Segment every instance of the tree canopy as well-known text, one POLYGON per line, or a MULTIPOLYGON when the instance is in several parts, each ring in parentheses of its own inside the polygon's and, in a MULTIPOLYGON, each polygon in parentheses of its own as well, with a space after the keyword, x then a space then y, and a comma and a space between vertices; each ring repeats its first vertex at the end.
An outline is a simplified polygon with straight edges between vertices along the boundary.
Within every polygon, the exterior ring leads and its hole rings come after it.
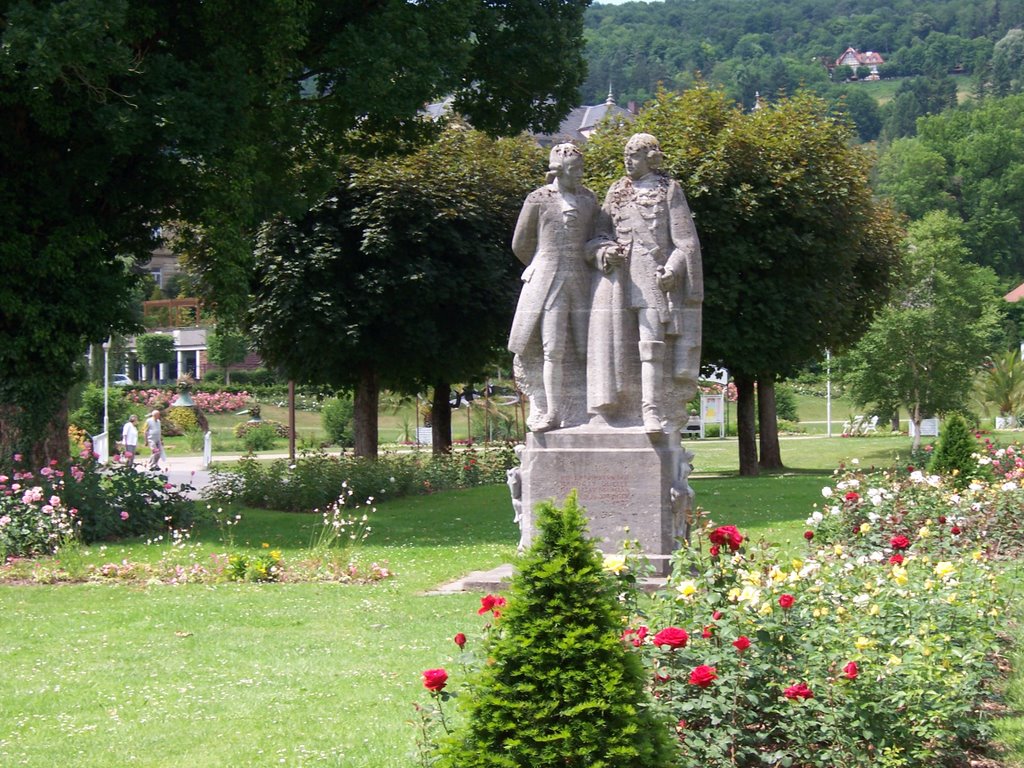
POLYGON ((456 126, 412 155, 371 160, 346 157, 344 169, 331 193, 304 217, 275 219, 262 230, 257 249, 258 282, 249 321, 262 355, 294 379, 356 389, 356 442, 361 452, 376 454, 376 437, 360 425, 360 410, 377 407, 376 390, 381 386, 410 393, 442 384, 447 404, 448 383, 477 375, 508 331, 519 289, 518 270, 508 247, 521 201, 543 176, 544 153, 526 139, 491 140, 481 133, 456 126))
POLYGON ((917 123, 917 137, 895 142, 879 161, 879 191, 892 197, 899 209, 915 219, 930 211, 947 211, 959 217, 965 224, 962 235, 970 260, 979 265, 989 266, 1006 279, 1018 282, 1024 270, 1024 94, 1002 98, 990 98, 922 119, 917 123))
POLYGON ((969 263, 959 221, 944 212, 932 212, 910 226, 903 274, 893 301, 884 308, 843 362, 844 377, 856 402, 877 405, 887 413, 899 406, 906 407, 916 428, 914 448, 919 444, 921 419, 963 408, 980 365, 996 343, 1000 326, 1000 299, 997 279, 992 270, 969 263))
MULTIPOLYGON (((161 0, 0 0, 0 167, 0 267, 17 278, 0 287, 0 403, 0 443, 6 448, 38 436, 59 409, 84 344, 131 330, 132 267, 149 256, 159 226, 172 221, 209 300, 228 316, 237 316, 247 296, 255 227, 275 212, 299 213, 329 185, 339 147, 390 150, 429 125, 413 118, 425 103, 449 95, 478 128, 495 133, 553 127, 574 104, 583 73, 581 24, 586 0, 537 3, 449 0, 342 2, 323 0, 208 0, 199 4, 161 0), (387 141, 367 142, 370 133, 387 141)), ((59 436, 48 451, 59 456, 59 436)))

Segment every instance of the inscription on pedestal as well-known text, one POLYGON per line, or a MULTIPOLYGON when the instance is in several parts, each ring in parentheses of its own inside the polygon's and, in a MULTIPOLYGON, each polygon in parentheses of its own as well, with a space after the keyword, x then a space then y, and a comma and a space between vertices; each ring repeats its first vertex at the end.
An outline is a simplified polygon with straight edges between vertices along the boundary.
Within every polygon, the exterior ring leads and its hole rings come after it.
POLYGON ((529 440, 523 459, 523 508, 530 511, 526 521, 527 540, 531 539, 533 511, 537 504, 550 499, 559 505, 574 488, 589 521, 589 535, 599 540, 599 547, 606 552, 619 552, 626 541, 638 541, 644 552, 653 555, 669 555, 675 546, 672 499, 673 488, 682 451, 670 441, 652 441, 642 433, 623 430, 585 433, 575 430, 563 430, 529 440))

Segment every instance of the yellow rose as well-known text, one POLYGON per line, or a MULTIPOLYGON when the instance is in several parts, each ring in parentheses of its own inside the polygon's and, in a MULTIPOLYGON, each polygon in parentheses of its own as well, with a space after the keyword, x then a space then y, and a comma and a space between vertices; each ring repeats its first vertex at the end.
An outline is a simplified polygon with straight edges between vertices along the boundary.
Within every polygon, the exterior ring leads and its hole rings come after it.
POLYGON ((865 534, 871 531, 871 526, 869 522, 865 522, 861 524, 860 529, 860 534, 865 534))
POLYGON ((603 569, 617 575, 623 572, 627 567, 624 555, 616 554, 605 554, 603 557, 603 569))
POLYGON ((934 570, 935 574, 941 578, 945 578, 955 573, 955 567, 950 561, 941 561, 935 566, 934 570))
POLYGON ((861 636, 856 639, 854 643, 856 649, 860 651, 864 651, 869 649, 874 646, 874 641, 869 638, 861 636))
POLYGON ((690 599, 698 590, 695 581, 691 580, 685 580, 678 585, 677 590, 679 594, 679 599, 690 599))
POLYGON ((907 569, 904 567, 897 564, 893 565, 891 575, 894 581, 901 586, 907 584, 909 580, 907 574, 907 569))

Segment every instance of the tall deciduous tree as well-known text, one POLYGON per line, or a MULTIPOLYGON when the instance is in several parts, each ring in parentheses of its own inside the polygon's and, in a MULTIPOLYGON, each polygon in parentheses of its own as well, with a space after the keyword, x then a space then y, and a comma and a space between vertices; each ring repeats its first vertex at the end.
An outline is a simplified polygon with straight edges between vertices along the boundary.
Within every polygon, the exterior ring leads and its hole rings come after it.
POLYGON ((597 135, 588 144, 588 166, 595 188, 604 189, 621 171, 625 133, 644 130, 658 137, 665 155, 665 169, 683 185, 693 211, 702 246, 705 279, 703 362, 728 368, 738 384, 741 475, 759 472, 754 419, 754 382, 761 391, 762 467, 781 467, 773 403, 774 382, 819 356, 822 348, 840 349, 857 339, 888 295, 890 275, 899 258, 899 230, 888 210, 873 199, 867 181, 868 157, 850 143, 850 128, 830 115, 824 102, 807 94, 781 100, 747 114, 719 93, 703 87, 681 94, 663 93, 626 128, 597 135))
POLYGON ((899 208, 914 219, 933 209, 954 212, 968 225, 962 234, 973 262, 992 268, 1002 277, 1017 284, 1024 269, 1024 94, 1000 99, 990 97, 982 102, 919 120, 917 137, 894 143, 889 151, 880 158, 879 191, 892 196, 899 208))
POLYGON ((855 400, 861 404, 877 403, 887 410, 896 404, 906 407, 914 424, 914 450, 920 445, 921 419, 964 407, 975 375, 1000 332, 1000 293, 996 276, 990 269, 969 264, 961 232, 961 223, 944 212, 932 212, 910 227, 904 274, 893 302, 881 311, 865 335, 848 354, 844 364, 844 377, 855 400))
POLYGON ((248 341, 242 333, 234 331, 222 326, 219 326, 207 335, 207 354, 209 361, 221 368, 224 373, 226 384, 230 385, 230 366, 243 361, 249 350, 248 341))
POLYGON ((258 279, 250 320, 258 347, 267 360, 284 369, 292 379, 355 389, 354 429, 356 454, 375 457, 377 450, 376 414, 380 387, 412 393, 433 385, 437 450, 450 447, 450 419, 444 436, 445 419, 451 382, 475 377, 508 331, 520 282, 508 245, 522 199, 543 175, 543 153, 526 139, 492 140, 478 132, 454 126, 436 142, 408 156, 368 162, 349 157, 332 193, 302 218, 275 220, 263 229, 257 248, 258 279))
POLYGON ((326 189, 334 175, 338 146, 359 132, 387 136, 373 150, 389 149, 424 125, 412 119, 423 104, 449 94, 479 128, 496 133, 531 128, 552 129, 573 104, 582 75, 582 13, 589 0, 542 2, 455 0, 246 0, 209 0, 187 4, 174 0, 0 0, 0 257, 0 270, 18 278, 0 285, 0 452, 19 446, 34 460, 67 452, 61 404, 85 345, 131 329, 132 265, 148 257, 159 225, 173 221, 204 287, 206 302, 228 316, 237 315, 248 294, 254 232, 258 223, 277 211, 300 212, 326 189))

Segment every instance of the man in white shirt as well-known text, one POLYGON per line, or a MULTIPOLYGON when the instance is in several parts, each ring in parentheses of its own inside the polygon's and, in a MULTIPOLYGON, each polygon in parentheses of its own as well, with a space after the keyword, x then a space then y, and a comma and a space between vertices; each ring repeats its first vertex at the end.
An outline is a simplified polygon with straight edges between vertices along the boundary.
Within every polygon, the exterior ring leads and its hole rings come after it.
POLYGON ((122 442, 124 446, 124 458, 126 466, 133 467, 138 441, 137 416, 132 414, 123 426, 122 433, 122 442))

